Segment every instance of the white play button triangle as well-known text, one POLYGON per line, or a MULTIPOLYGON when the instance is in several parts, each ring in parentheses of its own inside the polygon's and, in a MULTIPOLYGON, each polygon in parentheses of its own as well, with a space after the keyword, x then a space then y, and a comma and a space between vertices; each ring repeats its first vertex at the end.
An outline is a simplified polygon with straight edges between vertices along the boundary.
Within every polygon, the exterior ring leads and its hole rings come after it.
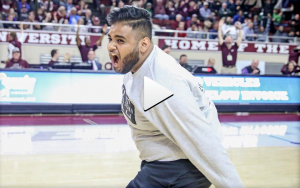
POLYGON ((144 79, 144 111, 147 111, 160 103, 173 96, 173 93, 169 90, 145 76, 144 79))

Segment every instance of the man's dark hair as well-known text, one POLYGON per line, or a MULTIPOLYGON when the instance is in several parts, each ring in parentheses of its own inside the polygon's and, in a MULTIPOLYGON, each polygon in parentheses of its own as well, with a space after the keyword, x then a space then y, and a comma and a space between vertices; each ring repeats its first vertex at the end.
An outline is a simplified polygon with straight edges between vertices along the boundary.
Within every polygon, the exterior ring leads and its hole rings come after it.
POLYGON ((170 47, 169 45, 164 44, 161 49, 164 50, 170 47))
POLYGON ((10 36, 14 39, 12 40, 16 39, 17 35, 16 37, 16 32, 10 32, 10 36))
POLYGON ((53 49, 51 52, 51 57, 52 57, 56 54, 58 50, 57 49, 53 49))
POLYGON ((107 19, 109 25, 112 25, 116 23, 122 23, 131 27, 132 27, 132 30, 137 30, 138 36, 138 41, 143 38, 148 37, 151 41, 152 37, 152 26, 151 17, 148 11, 142 8, 138 8, 133 6, 129 6, 127 5, 122 8, 113 10, 112 12, 108 14, 107 19))
POLYGON ((183 54, 180 56, 180 60, 182 57, 187 57, 187 55, 183 54))

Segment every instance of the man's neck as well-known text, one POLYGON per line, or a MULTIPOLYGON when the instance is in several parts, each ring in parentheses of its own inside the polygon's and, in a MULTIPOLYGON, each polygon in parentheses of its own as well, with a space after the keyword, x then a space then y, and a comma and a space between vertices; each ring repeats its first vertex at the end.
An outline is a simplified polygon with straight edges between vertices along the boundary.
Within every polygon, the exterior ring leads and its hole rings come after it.
POLYGON ((58 58, 54 58, 54 57, 50 60, 54 61, 58 61, 58 58))
POLYGON ((151 53, 154 47, 154 46, 151 42, 151 44, 143 56, 139 61, 139 62, 135 64, 131 70, 132 74, 133 74, 138 71, 143 64, 151 53))

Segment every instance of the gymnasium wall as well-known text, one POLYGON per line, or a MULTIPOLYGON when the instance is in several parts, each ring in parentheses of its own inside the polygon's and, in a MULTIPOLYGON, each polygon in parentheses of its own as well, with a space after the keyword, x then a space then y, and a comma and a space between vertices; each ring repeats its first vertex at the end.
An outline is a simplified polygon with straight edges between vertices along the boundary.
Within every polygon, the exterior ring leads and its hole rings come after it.
MULTIPOLYGON (((75 42, 71 40, 66 44, 62 44, 62 42, 63 41, 59 41, 61 44, 42 44, 42 40, 35 42, 37 43, 32 43, 28 37, 25 42, 22 46, 22 55, 23 59, 27 60, 31 64, 40 64, 40 54, 50 54, 52 49, 59 49, 61 55, 62 55, 68 52, 72 56, 81 57, 75 42)), ((266 45, 271 45, 269 49, 266 47, 263 52, 259 53, 252 50, 248 50, 248 52, 238 52, 238 60, 248 60, 250 61, 255 58, 261 61, 282 64, 288 61, 288 51, 295 47, 294 45, 284 44, 278 44, 260 43, 266 45), (284 48, 279 48, 284 45, 284 48), (265 52, 269 50, 270 53, 265 52)), ((188 60, 190 60, 194 63, 198 61, 200 62, 204 61, 206 63, 209 58, 215 58, 216 62, 215 68, 219 73, 222 65, 221 52, 216 50, 215 51, 207 50, 192 50, 188 49, 186 50, 179 47, 176 49, 172 49, 170 55, 177 59, 179 58, 181 54, 185 54, 188 56, 188 60)), ((108 41, 107 35, 103 40, 101 45, 96 52, 96 55, 99 59, 102 64, 110 61, 106 48, 108 41)), ((0 32, 0 55, 1 61, 6 60, 7 56, 7 49, 8 43, 4 39, 4 34, 0 32)), ((160 46, 164 43, 164 40, 189 40, 184 38, 177 38, 163 37, 153 36, 153 43, 160 46)), ((217 40, 190 40, 188 41, 208 42, 217 43, 217 40)), ((96 41, 99 36, 90 36, 94 39, 91 41, 96 41)), ((2 68, 6 65, 0 63, 0 68, 2 68)), ((72 39, 74 39, 75 34, 72 32, 72 39)), ((243 42, 246 45, 251 43, 243 42)), ((84 38, 84 35, 80 36, 84 38)))

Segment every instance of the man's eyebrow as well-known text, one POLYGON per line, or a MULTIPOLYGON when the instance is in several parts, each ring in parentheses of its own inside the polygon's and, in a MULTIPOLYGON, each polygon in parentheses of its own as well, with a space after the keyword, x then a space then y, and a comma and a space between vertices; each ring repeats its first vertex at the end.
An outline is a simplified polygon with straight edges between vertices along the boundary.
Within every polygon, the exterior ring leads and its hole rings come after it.
POLYGON ((116 39, 117 38, 127 39, 123 36, 121 35, 115 35, 116 39))

